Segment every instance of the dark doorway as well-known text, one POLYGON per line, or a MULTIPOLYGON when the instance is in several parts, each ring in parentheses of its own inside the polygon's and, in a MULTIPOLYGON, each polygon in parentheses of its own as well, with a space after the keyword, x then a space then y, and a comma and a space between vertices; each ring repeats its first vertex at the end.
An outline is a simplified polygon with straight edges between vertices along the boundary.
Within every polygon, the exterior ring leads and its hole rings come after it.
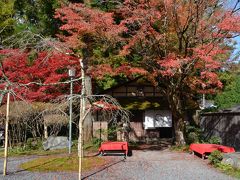
POLYGON ((172 132, 173 128, 171 127, 161 127, 160 130, 160 138, 172 138, 172 132))

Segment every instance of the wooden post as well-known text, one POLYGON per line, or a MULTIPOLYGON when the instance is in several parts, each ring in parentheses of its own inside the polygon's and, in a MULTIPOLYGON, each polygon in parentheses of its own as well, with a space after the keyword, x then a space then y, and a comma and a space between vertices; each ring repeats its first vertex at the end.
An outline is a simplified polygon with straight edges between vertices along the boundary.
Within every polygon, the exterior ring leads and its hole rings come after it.
POLYGON ((80 113, 79 126, 79 130, 78 147, 79 164, 79 180, 81 180, 82 171, 81 167, 82 168, 83 149, 83 123, 85 111, 85 69, 84 64, 82 59, 80 59, 81 72, 82 82, 81 98, 80 103, 80 113))
POLYGON ((202 108, 205 109, 206 103, 205 93, 204 95, 203 93, 202 98, 202 108))
MULTIPOLYGON (((82 166, 82 122, 79 122, 79 134, 78 145, 78 149, 79 163, 79 180, 81 180, 81 178, 82 170, 81 172, 82 166)), ((83 121, 81 119, 80 117, 80 121, 83 121)))
POLYGON ((48 137, 48 133, 47 129, 48 127, 45 121, 44 122, 44 138, 47 139, 48 137))
POLYGON ((5 130, 5 145, 4 149, 5 147, 4 154, 4 164, 3 175, 6 176, 7 174, 7 166, 8 150, 8 132, 9 116, 9 109, 10 97, 10 93, 8 92, 7 96, 7 100, 6 115, 5 130))

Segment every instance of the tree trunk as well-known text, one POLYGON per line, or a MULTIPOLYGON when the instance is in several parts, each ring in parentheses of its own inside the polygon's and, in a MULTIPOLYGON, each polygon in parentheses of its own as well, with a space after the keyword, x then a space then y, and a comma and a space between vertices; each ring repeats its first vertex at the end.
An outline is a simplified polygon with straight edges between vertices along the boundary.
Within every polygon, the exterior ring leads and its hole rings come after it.
POLYGON ((168 95, 168 101, 172 112, 173 118, 173 125, 175 140, 175 144, 178 145, 184 145, 186 144, 185 137, 185 127, 184 116, 184 112, 181 98, 180 94, 179 96, 175 95, 168 95))
MULTIPOLYGON (((92 139, 93 135, 92 130, 93 132, 93 120, 92 113, 88 113, 88 114, 85 119, 83 123, 83 141, 86 142, 93 140, 92 139)), ((91 78, 89 76, 85 76, 85 91, 86 95, 92 95, 92 87, 91 78)), ((89 105, 89 103, 87 100, 86 102, 86 107, 90 106, 89 105)))
MULTIPOLYGON (((93 56, 94 38, 90 35, 86 35, 82 37, 83 42, 86 43, 86 47, 83 48, 82 51, 83 58, 81 63, 83 64, 81 65, 82 71, 82 86, 84 86, 83 93, 84 96, 92 95, 92 87, 91 78, 84 73, 87 71, 89 62, 90 61, 92 56, 93 56)), ((90 112, 86 117, 82 125, 83 126, 83 130, 82 134, 83 138, 83 143, 92 140, 93 123, 92 122, 92 115, 90 112)), ((87 107, 89 106, 89 103, 86 97, 85 99, 84 97, 83 102, 84 110, 83 114, 85 114, 86 108, 87 107)), ((87 1, 84 1, 84 3, 87 3, 87 1)))
POLYGON ((173 115, 174 126, 175 142, 176 145, 185 145, 186 143, 184 134, 185 130, 185 126, 183 118, 175 117, 173 115))

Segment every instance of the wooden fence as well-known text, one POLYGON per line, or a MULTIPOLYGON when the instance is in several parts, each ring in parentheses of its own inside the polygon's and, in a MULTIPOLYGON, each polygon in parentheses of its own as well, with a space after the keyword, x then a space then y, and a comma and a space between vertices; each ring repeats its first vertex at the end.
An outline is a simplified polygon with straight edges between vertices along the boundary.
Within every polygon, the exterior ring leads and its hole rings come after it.
POLYGON ((234 147, 236 151, 240 151, 240 112, 224 112, 218 113, 220 112, 216 113, 207 113, 201 114, 200 119, 200 127, 203 129, 205 138, 209 138, 215 136, 220 137, 222 141, 222 144, 225 145, 234 147))

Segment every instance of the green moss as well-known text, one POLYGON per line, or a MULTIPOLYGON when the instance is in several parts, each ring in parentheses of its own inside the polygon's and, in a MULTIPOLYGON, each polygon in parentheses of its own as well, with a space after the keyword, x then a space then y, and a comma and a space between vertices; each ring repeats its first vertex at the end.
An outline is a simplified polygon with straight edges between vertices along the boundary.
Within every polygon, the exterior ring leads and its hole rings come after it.
MULTIPOLYGON (((62 157, 58 156, 53 156, 41 157, 25 163, 21 164, 20 167, 25 170, 32 171, 44 172, 55 171, 64 171, 77 172, 78 170, 78 158, 76 154, 73 154, 75 155, 62 157)), ((82 170, 85 171, 91 170, 91 169, 95 167, 104 165, 106 162, 103 158, 99 157, 86 157, 88 158, 83 158, 82 165, 82 170)))
POLYGON ((172 151, 183 152, 189 152, 189 145, 183 145, 181 146, 173 146, 169 149, 172 151))
POLYGON ((240 169, 233 168, 231 165, 222 163, 220 162, 221 163, 217 163, 215 166, 216 168, 229 175, 237 178, 240 179, 240 169))
MULTIPOLYGON (((25 150, 25 148, 21 147, 16 147, 12 149, 9 149, 8 154, 9 157, 14 157, 30 155, 51 155, 60 154, 68 152, 68 149, 59 149, 46 151, 42 149, 38 150, 25 150)), ((4 150, 3 148, 0 152, 0 157, 4 157, 4 150)), ((72 150, 73 152, 77 152, 77 147, 73 147, 72 150)))
POLYGON ((216 150, 217 151, 214 151, 210 154, 208 158, 210 162, 212 165, 226 174, 230 175, 231 176, 235 177, 239 179, 240 177, 240 169, 237 169, 233 167, 229 164, 222 163, 223 155, 221 152, 216 150))
POLYGON ((138 110, 155 109, 166 109, 167 107, 167 103, 161 99, 155 98, 150 98, 146 100, 147 99, 133 98, 125 98, 123 99, 119 99, 119 103, 120 103, 122 107, 128 110, 138 110))
POLYGON ((125 106, 124 108, 128 109, 129 110, 135 110, 133 109, 143 110, 151 108, 152 106, 156 107, 160 107, 161 106, 157 103, 152 104, 151 102, 147 101, 143 102, 139 102, 135 101, 135 102, 130 103, 125 106))

